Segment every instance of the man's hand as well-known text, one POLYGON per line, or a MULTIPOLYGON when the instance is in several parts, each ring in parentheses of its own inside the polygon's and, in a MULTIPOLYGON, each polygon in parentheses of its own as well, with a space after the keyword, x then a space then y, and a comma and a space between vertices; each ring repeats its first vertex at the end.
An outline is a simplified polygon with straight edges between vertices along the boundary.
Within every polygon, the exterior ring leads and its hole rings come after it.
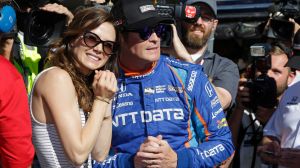
POLYGON ((291 168, 298 168, 300 164, 300 149, 284 148, 282 148, 280 153, 280 157, 278 163, 279 165, 291 168))
POLYGON ((280 156, 280 151, 281 149, 279 143, 277 141, 273 141, 268 143, 263 145, 263 146, 258 147, 258 149, 257 151, 261 158, 264 163, 271 164, 276 164, 278 163, 278 159, 280 156))
POLYGON ((50 12, 54 12, 58 14, 62 14, 67 16, 67 24, 69 25, 73 19, 74 17, 74 15, 64 6, 56 3, 50 4, 51 3, 47 4, 44 6, 39 8, 42 10, 50 12))
POLYGON ((243 109, 247 108, 245 106, 245 105, 249 104, 251 100, 250 97, 250 90, 247 86, 246 88, 247 79, 246 78, 242 78, 239 80, 239 84, 238 91, 236 100, 237 104, 237 107, 243 109))
POLYGON ((138 167, 161 168, 176 168, 177 166, 177 155, 175 151, 170 147, 167 141, 163 140, 161 135, 160 135, 156 137, 149 136, 141 146, 134 159, 134 163, 136 168, 138 167))
POLYGON ((256 111, 256 115, 257 119, 258 120, 264 125, 266 124, 272 115, 275 110, 274 108, 266 108, 259 106, 258 106, 256 111))

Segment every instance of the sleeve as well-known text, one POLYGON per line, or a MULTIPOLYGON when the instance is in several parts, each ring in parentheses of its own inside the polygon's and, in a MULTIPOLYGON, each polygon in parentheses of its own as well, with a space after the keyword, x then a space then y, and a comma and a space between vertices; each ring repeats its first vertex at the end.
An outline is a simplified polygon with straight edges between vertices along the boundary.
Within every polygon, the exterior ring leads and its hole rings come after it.
POLYGON ((286 104, 284 100, 286 99, 285 96, 283 96, 276 110, 272 115, 270 119, 268 121, 266 125, 263 130, 263 136, 271 136, 275 137, 279 140, 281 139, 280 135, 282 135, 283 122, 282 124, 283 118, 282 113, 286 104))
POLYGON ((30 166, 32 162, 34 154, 34 148, 31 140, 32 136, 32 132, 28 102, 25 86, 23 80, 20 75, 18 79, 0 86, 1 86, 0 95, 4 95, 4 97, 0 97, 0 123, 1 127, 0 132, 0 164, 4 167, 19 167, 21 168, 30 166))
POLYGON ((219 165, 223 162, 227 160, 234 152, 234 147, 232 141, 231 133, 226 120, 225 115, 219 101, 215 91, 205 75, 199 71, 193 71, 197 73, 195 80, 188 79, 187 81, 189 81, 187 90, 194 94, 194 110, 191 115, 191 120, 194 131, 199 144, 198 146, 194 147, 187 148, 177 151, 178 161, 178 168, 189 167, 213 167, 219 165))
POLYGON ((233 62, 224 58, 222 58, 218 64, 218 70, 213 77, 212 82, 216 87, 220 87, 226 89, 231 95, 232 99, 231 103, 229 107, 231 107, 234 105, 238 89, 239 77, 239 71, 237 65, 233 62))
POLYGON ((118 153, 118 154, 111 156, 110 156, 105 160, 102 162, 97 162, 93 163, 93 168, 132 168, 134 167, 133 162, 134 155, 123 153, 118 153))

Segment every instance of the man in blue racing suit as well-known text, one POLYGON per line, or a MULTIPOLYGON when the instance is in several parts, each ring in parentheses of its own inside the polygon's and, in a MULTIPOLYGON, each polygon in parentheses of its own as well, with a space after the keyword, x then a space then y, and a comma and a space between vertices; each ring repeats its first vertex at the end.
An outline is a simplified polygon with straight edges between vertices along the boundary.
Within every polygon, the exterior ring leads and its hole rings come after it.
POLYGON ((157 11, 150 0, 120 0, 112 7, 112 13, 121 32, 120 40, 121 46, 118 64, 120 68, 119 72, 118 83, 119 91, 113 102, 112 111, 113 126, 112 141, 112 150, 116 155, 107 158, 104 162, 94 164, 94 167, 168 167, 173 168, 212 167, 217 166, 225 162, 234 152, 230 131, 218 98, 211 84, 204 73, 201 66, 175 60, 160 54, 160 38, 163 34, 166 27, 163 23, 168 23, 172 20, 163 17, 159 17, 157 11))

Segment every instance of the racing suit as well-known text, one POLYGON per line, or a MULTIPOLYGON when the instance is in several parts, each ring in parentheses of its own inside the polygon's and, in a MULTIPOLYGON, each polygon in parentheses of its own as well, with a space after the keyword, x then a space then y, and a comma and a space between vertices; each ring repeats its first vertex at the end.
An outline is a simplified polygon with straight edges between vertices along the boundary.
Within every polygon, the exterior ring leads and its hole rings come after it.
POLYGON ((119 91, 115 97, 113 104, 112 117, 113 121, 112 144, 112 149, 116 154, 101 163, 96 163, 93 167, 133 167, 133 157, 147 136, 153 136, 162 135, 163 139, 167 141, 172 148, 177 154, 178 159, 177 164, 178 168, 185 167, 189 168, 196 167, 212 167, 217 165, 229 158, 234 153, 234 148, 231 139, 231 134, 222 109, 216 94, 211 84, 202 71, 202 66, 179 61, 162 55, 155 68, 147 74, 139 76, 125 76, 121 69, 118 81, 119 91))

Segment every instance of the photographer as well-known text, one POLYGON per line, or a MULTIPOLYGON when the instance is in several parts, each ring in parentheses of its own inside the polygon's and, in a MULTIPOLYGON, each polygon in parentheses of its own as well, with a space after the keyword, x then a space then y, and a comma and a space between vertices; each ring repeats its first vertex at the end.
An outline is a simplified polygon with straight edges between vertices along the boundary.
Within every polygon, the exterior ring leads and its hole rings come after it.
MULTIPOLYGON (((28 25, 29 26, 27 18, 28 14, 31 12, 32 8, 31 4, 27 1, 23 1, 17 0, 15 6, 17 6, 17 18, 18 20, 16 28, 6 39, 8 43, 4 51, 6 51, 8 59, 12 61, 17 69, 22 75, 26 85, 27 93, 29 94, 31 90, 33 82, 38 73, 43 69, 44 58, 45 58, 49 49, 45 46, 32 46, 25 44, 25 33, 28 25)), ((39 10, 51 13, 61 14, 66 16, 66 24, 69 24, 73 18, 73 14, 64 6, 60 4, 54 3, 48 3, 38 8, 39 10)))
MULTIPOLYGON (((193 63, 202 65, 204 69, 205 74, 207 74, 215 89, 222 105, 223 109, 228 110, 234 105, 237 90, 239 74, 238 69, 236 64, 229 59, 221 56, 208 50, 208 41, 213 35, 218 23, 217 16, 217 5, 215 0, 189 0, 185 2, 189 7, 191 11, 195 9, 196 11, 200 9, 200 14, 193 18, 180 18, 178 21, 179 26, 182 28, 180 34, 182 34, 182 38, 180 39, 173 25, 173 51, 169 49, 164 49, 164 52, 174 55, 178 58, 185 61, 193 63), (181 42, 182 39, 183 45, 181 42)), ((183 10, 182 12, 186 12, 185 15, 188 16, 191 14, 183 10)))
MULTIPOLYGON (((260 96, 257 90, 249 88, 249 82, 250 78, 248 73, 240 79, 238 92, 237 97, 237 105, 233 112, 228 121, 233 135, 233 140, 237 150, 236 158, 240 159, 235 161, 236 166, 248 167, 259 166, 260 164, 259 158, 256 158, 256 149, 258 144, 261 139, 262 133, 262 129, 275 110, 276 105, 276 99, 280 99, 283 93, 288 86, 292 81, 294 77, 294 72, 292 72, 290 68, 284 66, 288 60, 288 56, 289 54, 286 49, 281 49, 283 46, 283 44, 279 45, 272 45, 269 53, 266 53, 269 58, 271 63, 270 68, 266 72, 267 77, 265 82, 259 83, 259 86, 267 86, 263 89, 274 87, 274 93, 270 93, 264 97, 260 96), (259 96, 253 96, 254 92, 259 96), (249 160, 249 154, 253 156, 249 160), (275 83, 274 85, 268 85, 273 83, 271 81, 275 83)), ((254 73, 254 78, 257 79, 262 72, 255 67, 255 71, 250 73, 254 73)), ((261 93, 268 92, 263 90, 261 93)), ((254 83, 251 86, 255 85, 254 83)))
MULTIPOLYGON (((299 93, 300 87, 300 83, 299 79, 294 79, 293 83, 284 93, 278 107, 268 122, 264 129, 263 146, 259 148, 259 152, 262 159, 265 163, 276 165, 294 168, 299 167, 300 151, 300 141, 299 137, 300 119, 299 115, 300 107, 299 93)), ((286 66, 292 69, 296 69, 297 76, 299 77, 300 64, 299 43, 300 39, 299 36, 300 32, 298 31, 294 39, 294 56, 291 57, 286 66)))

